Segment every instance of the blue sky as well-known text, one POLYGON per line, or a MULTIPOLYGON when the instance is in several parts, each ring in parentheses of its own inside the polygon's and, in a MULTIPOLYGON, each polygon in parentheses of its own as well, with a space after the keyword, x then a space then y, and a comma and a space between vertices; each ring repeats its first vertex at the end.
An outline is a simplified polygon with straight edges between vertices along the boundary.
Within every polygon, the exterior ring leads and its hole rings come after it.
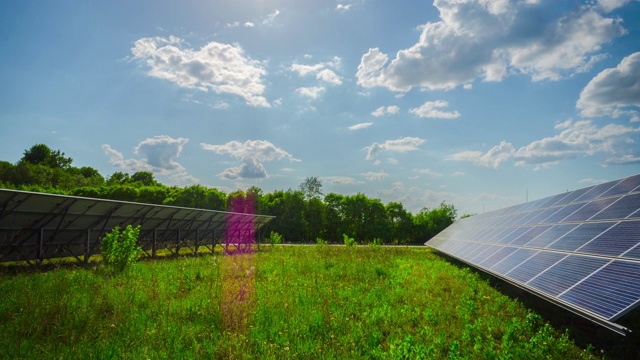
POLYGON ((256 185, 266 192, 296 188, 308 176, 318 176, 323 182, 324 193, 363 194, 386 202, 400 201, 412 212, 447 201, 464 214, 488 211, 640 172, 640 2, 632 0, 566 1, 549 0, 323 1, 275 0, 155 1, 5 1, 0 3, 0 159, 16 163, 28 147, 42 142, 73 157, 75 166, 93 166, 106 176, 116 171, 151 171, 165 184, 214 186, 228 192, 256 185))

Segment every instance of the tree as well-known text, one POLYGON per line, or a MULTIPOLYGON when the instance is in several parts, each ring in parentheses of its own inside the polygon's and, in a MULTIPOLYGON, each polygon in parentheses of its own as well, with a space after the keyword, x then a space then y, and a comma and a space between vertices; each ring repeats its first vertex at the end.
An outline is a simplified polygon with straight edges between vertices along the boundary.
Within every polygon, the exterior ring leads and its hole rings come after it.
POLYGON ((329 193, 324 197, 323 226, 322 238, 325 240, 332 243, 339 243, 342 239, 342 235, 346 230, 346 224, 343 216, 342 205, 343 195, 334 193, 329 193))
POLYGON ((313 198, 319 198, 323 195, 321 189, 322 191, 322 182, 316 177, 308 177, 300 184, 299 189, 303 193, 305 200, 309 200, 313 198))
POLYGON ((431 210, 427 208, 423 208, 414 218, 414 225, 415 231, 414 240, 419 243, 427 241, 450 225, 456 220, 457 212, 453 205, 449 205, 442 201, 439 208, 431 210))
POLYGON ((157 182, 154 177, 153 173, 146 171, 138 171, 131 176, 130 179, 131 182, 136 182, 142 184, 140 185, 148 186, 152 186, 157 184, 157 182))
POLYGON ((398 202, 389 202, 385 208, 390 228, 390 238, 388 241, 399 244, 408 244, 411 240, 413 229, 413 221, 412 214, 406 210, 404 208, 402 204, 398 202))
POLYGON ((112 175, 107 178, 106 183, 108 186, 119 185, 124 185, 130 182, 130 176, 128 173, 124 173, 124 172, 119 171, 112 174, 112 175))
POLYGON ((64 153, 59 150, 53 151, 45 144, 37 144, 25 151, 23 157, 19 162, 27 162, 36 165, 38 164, 45 165, 51 168, 60 168, 65 170, 69 168, 73 160, 69 157, 66 157, 64 153))

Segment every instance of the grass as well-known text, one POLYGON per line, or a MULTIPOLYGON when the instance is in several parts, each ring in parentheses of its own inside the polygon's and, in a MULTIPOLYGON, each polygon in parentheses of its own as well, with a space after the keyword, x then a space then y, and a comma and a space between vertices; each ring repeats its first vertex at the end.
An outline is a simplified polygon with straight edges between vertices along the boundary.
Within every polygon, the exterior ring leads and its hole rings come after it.
POLYGON ((456 359, 534 359, 557 358, 588 359, 594 357, 591 353, 575 346, 566 333, 559 333, 519 303, 499 293, 475 273, 452 265, 432 254, 431 250, 405 248, 309 246, 305 247, 276 247, 272 250, 241 256, 213 255, 136 263, 127 273, 112 277, 100 269, 62 268, 47 272, 0 275, 0 338, 1 358, 26 358, 103 359, 107 358, 156 359, 244 358, 283 359, 333 358, 338 359, 409 359, 413 358, 456 359))

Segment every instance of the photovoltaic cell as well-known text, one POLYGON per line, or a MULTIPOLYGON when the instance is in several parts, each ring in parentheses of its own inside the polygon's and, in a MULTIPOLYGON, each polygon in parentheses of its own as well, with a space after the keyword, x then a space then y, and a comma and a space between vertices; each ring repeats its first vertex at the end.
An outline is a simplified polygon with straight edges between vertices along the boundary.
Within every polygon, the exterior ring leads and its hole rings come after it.
POLYGON ((618 256, 626 252, 636 246, 640 241, 640 221, 628 221, 624 222, 620 222, 605 232, 583 246, 576 251, 580 252, 614 256, 618 256))
POLYGON ((548 248, 552 249, 570 251, 574 251, 605 231, 616 223, 606 222, 604 223, 585 223, 581 224, 573 230, 566 234, 560 239, 549 245, 548 248))
POLYGON ((553 226, 525 245, 532 247, 538 247, 542 248, 546 247, 560 238, 578 226, 577 224, 561 224, 553 226))
POLYGON ((571 222, 584 221, 590 219, 594 215, 598 213, 608 207, 612 203, 617 199, 614 198, 604 198, 588 203, 583 207, 562 221, 567 222, 571 222))
POLYGON ((543 271, 550 267, 563 258, 567 256, 566 254, 551 252, 539 252, 506 274, 506 276, 516 280, 524 284, 543 271))
POLYGON ((550 295, 556 296, 586 277, 606 264, 611 260, 577 255, 570 255, 541 273, 526 284, 529 285, 550 295))
POLYGON ((620 198, 615 202, 608 207, 592 217, 591 220, 600 220, 619 219, 623 219, 631 215, 640 208, 640 192, 635 194, 627 195, 620 198))
POLYGON ((624 333, 624 328, 611 322, 640 305, 640 174, 627 178, 552 196, 532 202, 477 215, 457 221, 426 244, 516 284, 557 304, 567 307, 588 318, 617 332, 624 333))
POLYGON ((623 314, 631 306, 637 304, 640 298, 640 263, 636 263, 624 261, 616 260, 607 265, 599 271, 559 296, 560 299, 585 309, 595 314, 610 320, 614 320, 623 314))
POLYGON ((606 197, 629 193, 633 191, 637 191, 640 186, 640 174, 638 174, 627 178, 621 181, 616 185, 605 193, 600 196, 602 197, 606 197))

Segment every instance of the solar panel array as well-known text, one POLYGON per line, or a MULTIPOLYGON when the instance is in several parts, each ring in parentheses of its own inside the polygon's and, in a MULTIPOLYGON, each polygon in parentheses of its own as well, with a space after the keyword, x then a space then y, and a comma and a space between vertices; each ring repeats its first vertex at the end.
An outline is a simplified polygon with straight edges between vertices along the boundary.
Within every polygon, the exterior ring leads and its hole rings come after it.
POLYGON ((549 197, 543 199, 473 216, 459 220, 425 244, 431 247, 526 289, 544 298, 619 332, 624 332, 623 328, 613 322, 640 304, 640 174, 626 178, 549 197))
POLYGON ((150 256, 155 256, 156 249, 166 249, 178 253, 181 247, 190 247, 197 253, 199 245, 211 248, 223 241, 235 244, 244 244, 247 237, 254 237, 274 217, 270 216, 128 202, 0 189, 0 261, 33 260, 40 262, 44 259, 51 258, 73 256, 85 262, 90 256, 99 252, 100 239, 116 226, 141 225, 139 244, 150 256))

